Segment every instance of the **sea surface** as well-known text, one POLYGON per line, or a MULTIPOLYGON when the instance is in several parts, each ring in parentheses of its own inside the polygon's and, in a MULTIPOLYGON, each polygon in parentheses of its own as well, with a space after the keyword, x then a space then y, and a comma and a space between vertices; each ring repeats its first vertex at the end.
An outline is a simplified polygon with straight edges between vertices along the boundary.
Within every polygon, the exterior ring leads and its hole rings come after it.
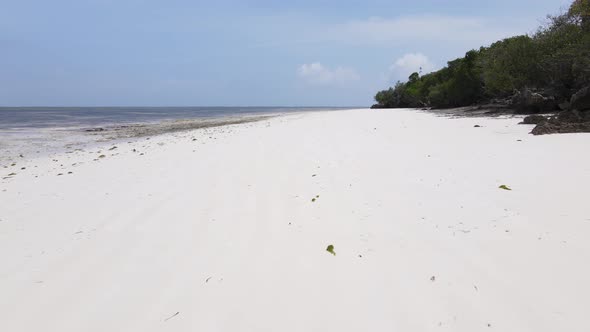
POLYGON ((113 125, 145 123, 150 123, 171 120, 186 120, 204 118, 217 118, 229 116, 275 114, 294 112, 337 110, 347 108, 306 107, 302 108, 292 107, 0 107, 0 130, 22 130, 40 128, 92 127, 113 125))

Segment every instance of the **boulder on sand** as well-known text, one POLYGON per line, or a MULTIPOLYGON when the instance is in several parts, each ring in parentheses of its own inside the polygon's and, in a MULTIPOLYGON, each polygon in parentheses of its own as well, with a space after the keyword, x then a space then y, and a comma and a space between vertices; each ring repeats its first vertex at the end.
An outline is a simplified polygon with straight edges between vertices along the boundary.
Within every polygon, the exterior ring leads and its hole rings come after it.
POLYGON ((530 115, 524 118, 521 124, 535 124, 535 125, 539 124, 548 120, 545 116, 534 114, 536 115, 530 115))
POLYGON ((530 132, 535 135, 539 135, 561 133, 573 133, 590 132, 590 110, 584 112, 580 112, 572 109, 573 110, 562 111, 555 116, 540 123, 530 132))
POLYGON ((563 111, 558 113, 555 118, 558 122, 565 123, 577 123, 584 122, 580 114, 581 113, 574 109, 570 109, 570 110, 563 111))
POLYGON ((559 133, 575 133, 590 132, 590 122, 568 123, 553 121, 549 120, 542 123, 538 125, 530 132, 534 135, 556 134, 559 133))

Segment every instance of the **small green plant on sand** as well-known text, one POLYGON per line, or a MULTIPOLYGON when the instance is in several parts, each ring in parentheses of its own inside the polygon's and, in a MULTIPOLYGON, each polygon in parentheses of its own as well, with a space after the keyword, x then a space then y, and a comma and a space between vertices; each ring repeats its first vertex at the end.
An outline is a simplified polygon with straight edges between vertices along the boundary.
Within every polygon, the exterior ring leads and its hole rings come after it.
POLYGON ((336 254, 334 250, 334 245, 329 245, 326 249, 326 251, 330 253, 335 256, 336 256, 336 254))
POLYGON ((506 191, 511 191, 512 189, 505 185, 501 185, 500 187, 499 185, 499 189, 508 190, 506 191))

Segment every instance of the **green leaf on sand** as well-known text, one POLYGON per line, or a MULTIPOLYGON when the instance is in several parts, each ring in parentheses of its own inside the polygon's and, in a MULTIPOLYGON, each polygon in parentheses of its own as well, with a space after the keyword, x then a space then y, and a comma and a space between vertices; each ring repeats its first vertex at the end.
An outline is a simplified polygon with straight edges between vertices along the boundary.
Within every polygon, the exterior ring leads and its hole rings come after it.
POLYGON ((499 185, 499 189, 508 190, 506 191, 511 191, 512 189, 505 185, 501 185, 500 187, 499 185))
POLYGON ((336 256, 336 254, 334 250, 334 246, 333 245, 329 245, 326 250, 327 251, 333 255, 336 256))

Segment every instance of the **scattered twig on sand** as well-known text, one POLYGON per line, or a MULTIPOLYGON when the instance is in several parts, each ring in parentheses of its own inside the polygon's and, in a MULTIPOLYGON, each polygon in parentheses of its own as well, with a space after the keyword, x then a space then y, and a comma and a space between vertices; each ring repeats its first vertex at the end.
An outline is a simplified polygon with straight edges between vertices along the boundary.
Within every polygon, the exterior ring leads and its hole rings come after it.
POLYGON ((209 281, 212 277, 208 277, 205 281, 205 283, 208 283, 209 281))
POLYGON ((180 312, 176 312, 176 313, 169 317, 164 320, 165 322, 173 318, 178 315, 179 315, 180 312))

